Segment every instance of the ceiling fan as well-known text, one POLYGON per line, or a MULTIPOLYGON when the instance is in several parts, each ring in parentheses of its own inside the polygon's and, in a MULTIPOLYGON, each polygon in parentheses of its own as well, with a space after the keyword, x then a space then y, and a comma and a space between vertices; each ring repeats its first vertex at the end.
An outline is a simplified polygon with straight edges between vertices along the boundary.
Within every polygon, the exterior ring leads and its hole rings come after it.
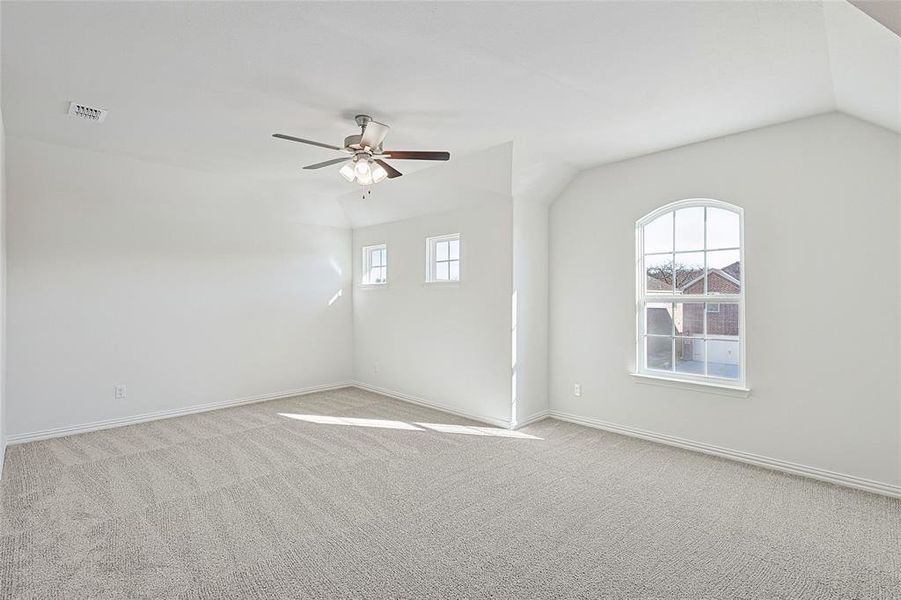
POLYGON ((345 156, 306 166, 303 169, 312 170, 347 162, 338 172, 347 180, 365 186, 377 183, 387 178, 392 179, 403 175, 383 159, 445 161, 449 160, 450 156, 449 152, 433 151, 408 151, 384 150, 382 144, 390 128, 386 125, 375 121, 369 115, 357 115, 354 120, 361 128, 360 135, 352 135, 345 138, 343 147, 336 146, 278 133, 272 137, 313 145, 342 152, 345 156))

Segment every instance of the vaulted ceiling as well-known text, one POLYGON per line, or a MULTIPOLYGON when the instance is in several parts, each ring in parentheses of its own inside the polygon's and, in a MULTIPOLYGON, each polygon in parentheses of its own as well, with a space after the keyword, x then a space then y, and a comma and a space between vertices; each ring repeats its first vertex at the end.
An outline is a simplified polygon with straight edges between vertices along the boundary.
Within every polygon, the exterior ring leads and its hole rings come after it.
MULTIPOLYGON (((334 157, 332 151, 271 139, 275 131, 337 144, 356 131, 352 116, 363 111, 392 126, 386 147, 447 150, 458 156, 513 142, 512 190, 527 195, 582 168, 836 109, 901 132, 901 39, 849 2, 774 2, 260 3, 2 2, 2 108, 7 134, 212 172, 256 178, 314 204, 338 203, 343 210, 326 209, 331 224, 343 226, 378 221, 377 208, 346 200, 349 185, 332 170, 301 171, 300 166, 334 157), (107 122, 96 126, 65 116, 70 99, 109 109, 107 122)), ((404 172, 447 167, 405 161, 396 165, 404 172)), ((375 187, 385 198, 400 180, 375 187)), ((383 219, 399 217, 387 208, 383 219)))

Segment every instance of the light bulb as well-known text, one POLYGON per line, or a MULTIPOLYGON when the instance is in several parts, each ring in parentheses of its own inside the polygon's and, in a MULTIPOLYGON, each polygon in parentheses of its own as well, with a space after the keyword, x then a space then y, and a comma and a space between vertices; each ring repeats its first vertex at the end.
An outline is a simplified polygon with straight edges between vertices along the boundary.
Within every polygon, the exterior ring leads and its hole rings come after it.
POLYGON ((372 179, 374 183, 378 183, 385 179, 388 175, 386 170, 380 165, 376 163, 372 169, 372 179))
POLYGON ((354 168, 350 164, 346 164, 338 171, 348 182, 353 182, 356 176, 354 168))
POLYGON ((364 175, 360 175, 358 170, 357 175, 356 181, 359 185, 364 186, 372 185, 373 181, 372 173, 368 168, 364 175))

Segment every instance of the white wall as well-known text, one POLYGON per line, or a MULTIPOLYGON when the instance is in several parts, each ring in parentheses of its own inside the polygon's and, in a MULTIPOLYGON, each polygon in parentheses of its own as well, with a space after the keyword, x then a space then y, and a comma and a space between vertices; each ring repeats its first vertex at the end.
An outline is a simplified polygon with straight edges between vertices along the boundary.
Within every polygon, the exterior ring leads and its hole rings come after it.
POLYGON ((899 440, 899 136, 835 112, 592 169, 581 174, 552 205, 550 219, 550 384, 552 409, 564 412, 892 484, 901 482, 899 440), (640 384, 629 374, 634 368, 634 225, 637 218, 670 201, 696 197, 717 198, 745 209, 749 398, 737 398, 666 386, 640 384), (583 396, 577 399, 571 392, 574 382, 582 383, 583 396))
POLYGON ((170 409, 348 381, 352 373, 352 344, 350 230, 303 224, 303 209, 295 200, 268 194, 261 182, 201 173, 115 156, 9 137, 7 141, 8 209, 8 391, 7 432, 14 435, 170 409), (114 400, 114 385, 127 384, 127 400, 114 400), (338 289, 345 294, 328 305, 338 289))
POLYGON ((516 377, 515 395, 516 405, 516 423, 524 423, 548 411, 548 204, 516 196, 513 205, 513 278, 516 303, 514 340, 516 349, 513 364, 516 377))
POLYGON ((445 408, 473 415, 502 425, 511 421, 512 203, 510 196, 472 190, 469 198, 473 205, 447 212, 426 215, 354 230, 354 378, 363 384, 424 400, 445 408), (448 233, 461 233, 461 282, 457 284, 425 284, 425 238, 448 233), (388 285, 380 288, 361 288, 362 246, 385 242, 388 247, 388 285))
POLYGON ((6 274, 6 172, 5 149, 6 139, 2 111, 0 111, 0 477, 2 477, 6 445, 6 291, 7 287, 6 274))

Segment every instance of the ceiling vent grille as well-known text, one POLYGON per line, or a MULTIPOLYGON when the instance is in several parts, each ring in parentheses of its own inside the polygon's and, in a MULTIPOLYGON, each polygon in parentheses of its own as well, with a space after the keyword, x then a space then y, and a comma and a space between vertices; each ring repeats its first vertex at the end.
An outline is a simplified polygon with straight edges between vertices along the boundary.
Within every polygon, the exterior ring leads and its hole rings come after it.
POLYGON ((104 121, 107 115, 107 111, 103 109, 74 102, 70 102, 68 111, 68 115, 94 122, 101 123, 104 121))

